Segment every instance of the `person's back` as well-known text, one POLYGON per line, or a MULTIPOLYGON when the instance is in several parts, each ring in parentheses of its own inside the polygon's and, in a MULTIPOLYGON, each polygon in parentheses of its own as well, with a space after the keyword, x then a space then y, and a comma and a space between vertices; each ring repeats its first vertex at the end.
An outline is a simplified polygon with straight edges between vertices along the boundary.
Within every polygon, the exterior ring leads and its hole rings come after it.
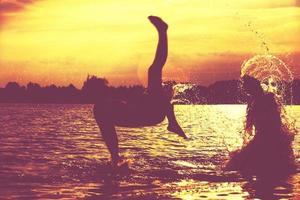
POLYGON ((97 119, 105 114, 106 117, 113 119, 115 125, 118 126, 128 127, 151 126, 157 124, 163 121, 166 115, 167 111, 167 107, 169 102, 167 98, 163 95, 155 97, 146 93, 137 99, 132 100, 128 101, 123 101, 108 99, 104 102, 102 101, 94 105, 94 114, 96 119, 97 119))
POLYGON ((275 95, 272 93, 265 93, 267 94, 263 94, 255 99, 252 106, 253 106, 253 112, 251 117, 253 118, 253 125, 255 128, 255 137, 259 137, 267 140, 273 138, 273 139, 281 134, 282 121, 281 120, 281 109, 279 104, 277 103, 275 95))

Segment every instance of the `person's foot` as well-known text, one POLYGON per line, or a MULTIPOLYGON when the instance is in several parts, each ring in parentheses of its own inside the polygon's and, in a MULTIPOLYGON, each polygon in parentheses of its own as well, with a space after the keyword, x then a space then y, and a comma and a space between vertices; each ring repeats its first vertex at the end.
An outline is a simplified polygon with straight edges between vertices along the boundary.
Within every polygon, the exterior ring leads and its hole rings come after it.
POLYGON ((117 159, 112 160, 112 165, 114 168, 118 168, 126 166, 128 166, 127 160, 122 156, 119 156, 121 157, 117 157, 119 158, 117 159))
POLYGON ((163 21, 160 17, 154 16, 149 16, 148 18, 153 25, 160 31, 166 31, 168 28, 168 24, 163 21))
POLYGON ((178 124, 176 125, 171 125, 169 124, 167 128, 168 131, 173 132, 177 134, 185 139, 187 139, 187 137, 183 130, 182 129, 178 124))

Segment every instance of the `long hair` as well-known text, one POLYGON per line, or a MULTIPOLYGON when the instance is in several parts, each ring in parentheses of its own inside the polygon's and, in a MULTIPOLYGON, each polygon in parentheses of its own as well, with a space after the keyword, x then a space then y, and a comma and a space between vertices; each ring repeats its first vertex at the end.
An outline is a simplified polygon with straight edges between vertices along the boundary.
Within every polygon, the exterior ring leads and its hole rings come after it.
POLYGON ((259 81, 251 76, 246 75, 241 78, 242 87, 243 91, 247 96, 247 101, 246 118, 244 127, 245 131, 244 139, 244 143, 247 143, 251 138, 254 134, 254 129, 253 131, 255 118, 254 112, 255 114, 255 101, 259 96, 263 95, 263 91, 262 89, 259 81))
POLYGON ((243 77, 244 81, 244 85, 248 91, 250 95, 248 102, 246 113, 245 130, 244 140, 244 144, 248 142, 256 133, 260 129, 263 127, 262 134, 266 135, 271 134, 275 134, 277 133, 286 137, 289 143, 293 141, 296 130, 294 125, 288 118, 286 112, 282 103, 279 98, 275 94, 268 92, 263 92, 262 88, 257 80, 251 77, 243 77))

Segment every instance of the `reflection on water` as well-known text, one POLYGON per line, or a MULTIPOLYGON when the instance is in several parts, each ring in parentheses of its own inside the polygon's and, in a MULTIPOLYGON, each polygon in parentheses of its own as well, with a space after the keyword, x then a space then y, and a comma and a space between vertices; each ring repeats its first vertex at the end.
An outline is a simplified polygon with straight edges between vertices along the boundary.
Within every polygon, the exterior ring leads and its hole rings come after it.
MULTIPOLYGON (((287 179, 276 182, 265 182, 258 180, 245 180, 236 173, 224 173, 221 169, 224 162, 228 157, 228 152, 237 148, 242 144, 242 129, 245 110, 245 106, 236 105, 198 106, 175 106, 176 112, 182 126, 190 138, 186 141, 167 131, 166 126, 166 121, 155 127, 133 128, 117 128, 120 138, 121 153, 132 161, 131 169, 120 174, 111 174, 111 170, 107 164, 109 155, 99 134, 97 125, 92 117, 92 105, 42 105, 0 104, 0 197, 6 199, 26 198, 31 199, 43 198, 48 199, 189 199, 251 199, 255 198, 268 199, 281 198, 285 199, 296 198, 300 195, 300 174, 295 174, 287 179)), ((299 167, 300 161, 300 138, 298 133, 294 143, 294 149, 299 167)), ((287 109, 294 119, 300 119, 300 106, 294 106, 287 109)), ((300 122, 296 120, 296 126, 299 131, 300 122)))

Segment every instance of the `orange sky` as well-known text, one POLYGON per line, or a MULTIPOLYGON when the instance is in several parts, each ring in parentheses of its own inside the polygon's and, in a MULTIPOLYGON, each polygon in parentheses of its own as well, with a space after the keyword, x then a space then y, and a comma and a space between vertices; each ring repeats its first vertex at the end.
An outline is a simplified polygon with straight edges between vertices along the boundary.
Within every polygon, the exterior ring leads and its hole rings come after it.
POLYGON ((217 80, 238 78, 242 61, 257 54, 267 53, 266 47, 271 54, 278 55, 291 67, 296 77, 300 77, 300 0, 212 0, 208 1, 190 0, 129 0, 125 1, 101 0, 0 0, 0 86, 4 86, 9 81, 16 81, 22 84, 26 84, 30 81, 37 82, 43 85, 54 83, 58 85, 65 85, 73 83, 80 88, 88 73, 102 77, 106 77, 112 85, 145 83, 146 71, 153 58, 157 41, 157 36, 154 29, 147 20, 148 15, 159 15, 169 23, 169 56, 164 72, 164 80, 173 79, 179 81, 189 81, 202 84, 208 84, 217 80))

